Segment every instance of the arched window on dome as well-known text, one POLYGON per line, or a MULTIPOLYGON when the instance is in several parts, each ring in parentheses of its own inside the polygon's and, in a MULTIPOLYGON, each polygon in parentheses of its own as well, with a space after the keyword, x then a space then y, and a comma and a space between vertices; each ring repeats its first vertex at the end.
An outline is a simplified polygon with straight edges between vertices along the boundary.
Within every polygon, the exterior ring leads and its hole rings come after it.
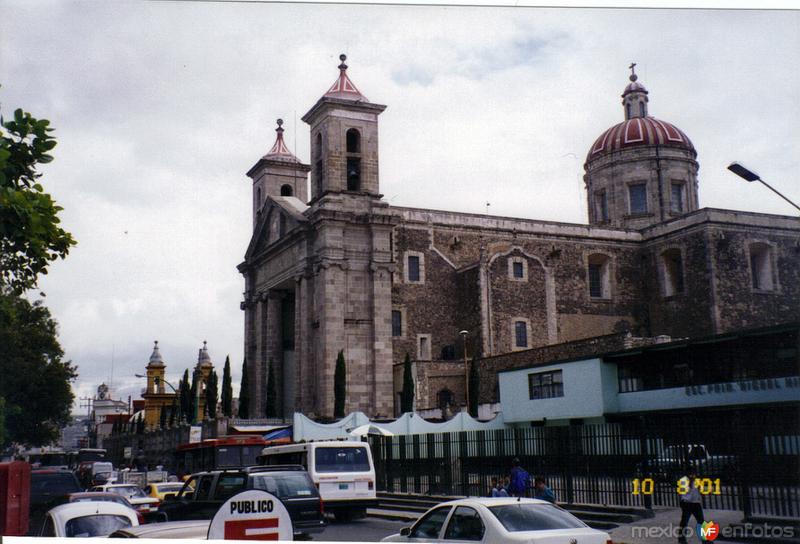
POLYGON ((646 111, 644 102, 641 102, 640 100, 639 104, 640 116, 642 117, 646 117, 646 111))
POLYGON ((629 101, 626 105, 626 119, 631 119, 632 117, 632 106, 630 102, 629 101))
POLYGON ((280 191, 280 195, 283 196, 293 196, 293 190, 292 186, 288 184, 285 184, 281 186, 280 191))

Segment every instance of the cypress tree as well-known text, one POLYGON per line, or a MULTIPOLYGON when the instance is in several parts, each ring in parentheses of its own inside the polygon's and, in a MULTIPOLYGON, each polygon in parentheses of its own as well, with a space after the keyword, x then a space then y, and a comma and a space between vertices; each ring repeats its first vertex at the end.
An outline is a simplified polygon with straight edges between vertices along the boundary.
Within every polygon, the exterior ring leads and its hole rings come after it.
POLYGON ((180 408, 182 416, 187 421, 191 421, 192 404, 191 389, 189 378, 189 370, 186 368, 180 386, 180 408))
POLYGON ((190 404, 189 417, 188 419, 190 423, 194 423, 202 418, 202 414, 197 414, 198 403, 197 403, 199 383, 198 374, 197 372, 193 372, 192 381, 190 391, 190 404))
POLYGON ((223 415, 228 417, 232 416, 232 383, 230 363, 229 356, 226 357, 223 373, 221 396, 221 408, 223 415))
POLYGON ((345 413, 346 383, 346 365, 343 350, 340 350, 337 357, 334 378, 334 418, 340 418, 344 417, 345 413))
POLYGON ((168 425, 171 429, 175 424, 176 415, 178 408, 178 403, 176 398, 172 398, 174 399, 170 408, 168 425))
POLYGON ((168 407, 163 405, 160 408, 159 424, 159 428, 162 429, 166 428, 167 420, 167 411, 168 407))
POLYGON ((277 399, 276 386, 274 372, 274 361, 270 359, 269 364, 268 375, 266 387, 266 399, 265 416, 268 418, 273 418, 277 417, 277 399))
POLYGON ((249 388, 247 365, 246 357, 244 358, 242 368, 242 376, 240 386, 238 409, 238 417, 244 419, 248 419, 250 415, 249 388))
POLYGON ((477 358, 473 358, 472 363, 470 367, 468 384, 469 390, 469 401, 468 412, 473 417, 477 417, 478 413, 479 387, 480 385, 479 379, 477 358))
POLYGON ((214 371, 209 375, 206 386, 205 409, 207 415, 209 419, 214 419, 216 416, 216 412, 218 401, 218 380, 217 373, 214 371))
POLYGON ((403 383, 401 397, 401 413, 413 412, 413 406, 415 391, 410 356, 407 351, 405 355, 403 370, 403 383))

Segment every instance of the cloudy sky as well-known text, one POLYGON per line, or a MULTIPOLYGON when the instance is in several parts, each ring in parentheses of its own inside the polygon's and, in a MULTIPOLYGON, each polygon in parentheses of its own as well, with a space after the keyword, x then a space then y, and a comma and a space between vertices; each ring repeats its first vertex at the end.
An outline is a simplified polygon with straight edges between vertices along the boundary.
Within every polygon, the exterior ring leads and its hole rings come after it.
POLYGON ((52 121, 59 143, 42 181, 63 208, 63 223, 79 242, 66 260, 56 263, 40 285, 60 326, 60 339, 68 357, 80 367, 76 395, 89 395, 100 382, 112 380, 115 397, 137 396, 153 340, 158 338, 171 381, 196 363, 197 350, 205 339, 218 367, 230 355, 238 388, 243 348, 242 280, 235 268, 244 255, 251 229, 251 190, 245 172, 273 145, 275 118, 284 117, 287 142, 304 161, 309 157, 309 129, 299 119, 336 79, 339 53, 347 52, 350 77, 371 101, 389 105, 380 118, 380 187, 391 204, 484 213, 490 201, 490 214, 581 223, 587 221, 582 163, 591 144, 603 130, 624 119, 620 99, 632 61, 650 93, 650 114, 683 128, 699 150, 701 206, 791 215, 794 209, 759 184, 746 184, 724 169, 730 161, 740 160, 795 200, 800 200, 800 73, 795 68, 800 47, 800 11, 765 11, 506 8, 171 2, 38 2, 5 0, 0 26, 0 105, 5 116, 17 106, 52 121))

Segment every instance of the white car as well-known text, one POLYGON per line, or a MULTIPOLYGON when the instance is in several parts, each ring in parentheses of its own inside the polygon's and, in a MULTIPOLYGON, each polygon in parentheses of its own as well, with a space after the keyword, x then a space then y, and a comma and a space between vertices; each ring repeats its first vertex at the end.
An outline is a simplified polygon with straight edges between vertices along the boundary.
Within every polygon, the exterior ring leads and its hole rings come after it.
POLYGON ((210 523, 210 520, 191 520, 187 521, 180 521, 153 523, 136 527, 131 527, 120 529, 110 535, 113 538, 137 538, 160 539, 185 539, 206 540, 210 523))
POLYGON ((126 498, 136 510, 144 514, 157 511, 160 503, 159 499, 147 496, 141 488, 132 484, 106 484, 93 487, 88 491, 97 492, 111 492, 122 496, 126 498))
POLYGON ((106 501, 97 501, 95 502, 79 502, 63 504, 53 508, 46 513, 44 522, 37 536, 44 537, 90 537, 107 536, 113 532, 120 529, 139 525, 136 512, 131 508, 117 503, 106 501))
POLYGON ((589 527, 567 511, 546 501, 524 498, 468 498, 446 502, 431 508, 410 527, 403 528, 400 533, 386 537, 381 542, 435 543, 452 544, 456 542, 479 542, 485 544, 498 544, 520 542, 536 544, 611 544, 610 536, 606 533, 589 527))

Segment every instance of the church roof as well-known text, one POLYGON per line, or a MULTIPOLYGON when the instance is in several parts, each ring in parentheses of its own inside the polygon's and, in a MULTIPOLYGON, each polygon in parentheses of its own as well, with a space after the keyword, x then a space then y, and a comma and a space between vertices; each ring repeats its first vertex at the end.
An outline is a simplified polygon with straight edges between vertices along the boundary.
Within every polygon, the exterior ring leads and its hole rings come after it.
POLYGON ((657 145, 684 149, 696 154, 695 148, 685 133, 670 123, 649 116, 632 118, 609 128, 600 135, 591 147, 586 159, 588 162, 608 153, 625 149, 636 147, 657 145))
POLYGON ((148 366, 165 366, 164 362, 159 350, 158 345, 157 339, 154 343, 154 348, 149 360, 148 366))
POLYGON ((266 160, 275 160, 293 163, 300 163, 300 160, 289 150, 284 141, 283 135, 284 129, 282 128, 283 120, 281 119, 277 119, 276 140, 271 149, 262 158, 266 160))
POLYGON ((198 360, 198 366, 212 366, 213 364, 207 349, 207 341, 203 341, 203 347, 199 349, 198 360))
POLYGON ((323 96, 330 98, 335 98, 358 101, 365 102, 370 102, 357 88, 348 76, 346 71, 348 67, 345 63, 346 55, 342 54, 340 56, 341 64, 338 66, 340 73, 335 82, 323 96))

